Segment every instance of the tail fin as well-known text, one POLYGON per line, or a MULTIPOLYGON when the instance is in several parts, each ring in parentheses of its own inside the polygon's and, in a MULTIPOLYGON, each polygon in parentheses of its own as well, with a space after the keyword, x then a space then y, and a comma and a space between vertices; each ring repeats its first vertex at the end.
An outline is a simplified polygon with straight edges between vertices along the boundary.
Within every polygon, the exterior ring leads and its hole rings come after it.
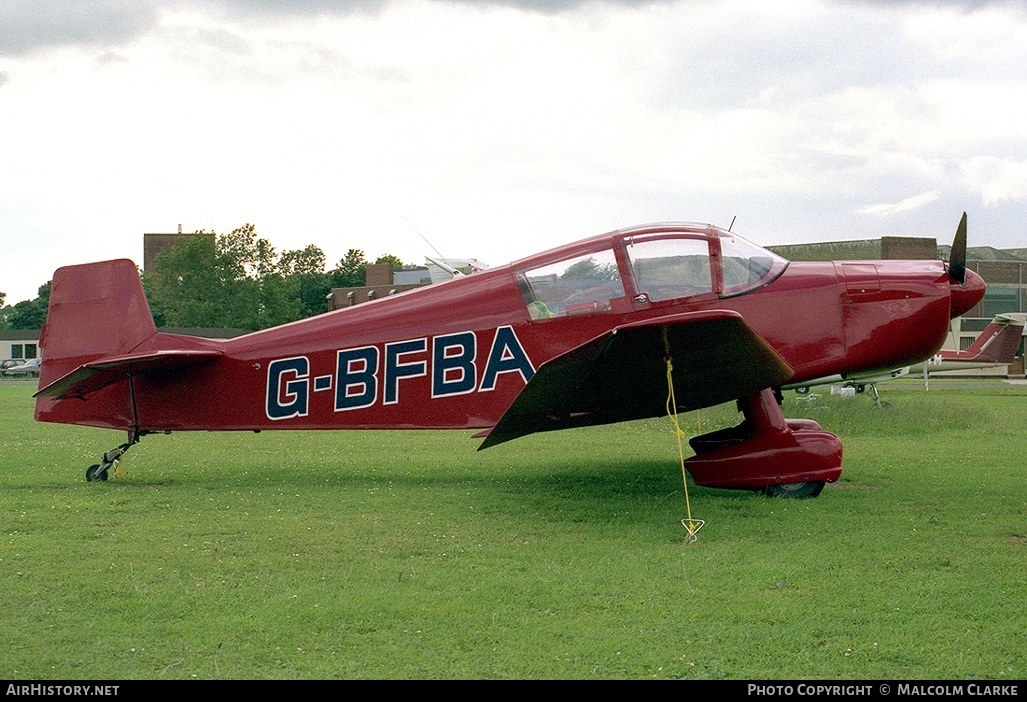
POLYGON ((41 333, 42 361, 39 386, 43 387, 90 361, 100 358, 127 354, 157 332, 135 263, 122 259, 97 263, 62 267, 56 271, 52 281, 47 320, 41 333))
POLYGON ((951 360, 982 362, 1001 364, 1012 362, 1021 341, 1025 320, 1023 315, 1012 314, 996 315, 992 322, 985 328, 969 348, 954 355, 951 360))

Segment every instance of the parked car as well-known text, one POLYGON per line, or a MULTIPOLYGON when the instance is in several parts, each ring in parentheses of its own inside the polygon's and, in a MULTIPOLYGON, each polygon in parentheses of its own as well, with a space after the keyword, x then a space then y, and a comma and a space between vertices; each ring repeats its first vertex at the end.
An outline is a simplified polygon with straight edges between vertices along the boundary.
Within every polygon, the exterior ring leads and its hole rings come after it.
POLYGON ((12 359, 15 363, 8 365, 9 361, 3 361, 3 367, 0 372, 4 377, 39 377, 41 358, 38 357, 33 359, 23 360, 12 359))
POLYGON ((0 374, 3 374, 3 371, 10 367, 24 364, 25 359, 5 359, 0 362, 0 374))

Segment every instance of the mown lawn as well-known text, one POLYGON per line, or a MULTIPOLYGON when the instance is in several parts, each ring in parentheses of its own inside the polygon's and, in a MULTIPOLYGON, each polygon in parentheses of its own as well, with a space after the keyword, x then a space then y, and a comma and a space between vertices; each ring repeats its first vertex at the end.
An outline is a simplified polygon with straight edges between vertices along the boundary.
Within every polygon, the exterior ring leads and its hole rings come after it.
MULTIPOLYGON (((687 515, 676 444, 666 419, 538 435, 478 453, 469 432, 187 433, 147 437, 126 455, 120 478, 86 484, 84 469, 124 438, 116 432, 33 423, 30 385, 0 385, 0 676, 9 679, 527 678, 608 679, 1023 679, 1027 674, 1027 471, 1024 466, 1027 390, 996 383, 896 383, 880 386, 889 407, 880 410, 866 395, 801 405, 786 392, 786 415, 815 417, 845 443, 844 477, 813 500, 771 499, 744 493, 688 487, 693 516, 707 522, 691 544, 679 521, 687 515)), ((736 421, 732 407, 719 407, 682 417, 686 432, 706 431, 736 421)))

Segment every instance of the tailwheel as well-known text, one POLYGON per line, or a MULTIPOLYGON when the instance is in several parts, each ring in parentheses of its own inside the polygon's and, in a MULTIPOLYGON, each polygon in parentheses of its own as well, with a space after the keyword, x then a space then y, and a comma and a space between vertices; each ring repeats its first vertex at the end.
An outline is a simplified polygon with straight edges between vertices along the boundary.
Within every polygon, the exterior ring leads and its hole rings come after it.
POLYGON ((808 481, 804 482, 769 486, 762 488, 761 492, 766 495, 772 497, 786 497, 795 499, 812 498, 818 496, 825 486, 825 481, 808 481))
MULTIPOLYGON (((143 433, 137 430, 130 432, 128 441, 111 450, 104 453, 100 463, 91 465, 86 472, 86 478, 87 482, 107 481, 109 470, 114 467, 116 471, 120 461, 130 447, 138 442, 143 433)), ((115 474, 117 478, 117 471, 115 474)))
POLYGON ((87 482, 106 481, 108 477, 109 464, 94 464, 87 469, 86 474, 86 478, 87 482))

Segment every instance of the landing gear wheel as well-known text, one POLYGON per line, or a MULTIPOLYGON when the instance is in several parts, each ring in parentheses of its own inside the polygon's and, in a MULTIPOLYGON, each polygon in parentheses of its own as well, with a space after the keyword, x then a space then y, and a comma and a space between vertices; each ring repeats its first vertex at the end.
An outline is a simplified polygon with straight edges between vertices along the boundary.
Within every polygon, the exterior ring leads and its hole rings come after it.
POLYGON ((812 498, 818 496, 825 486, 825 481, 808 481, 806 482, 768 486, 762 489, 763 494, 773 497, 786 497, 795 499, 812 498))
POLYGON ((86 472, 86 482, 105 481, 108 479, 108 472, 113 467, 116 472, 120 461, 128 449, 139 441, 140 438, 143 434, 137 430, 130 434, 128 441, 104 453, 102 457, 101 463, 90 466, 86 472))
POLYGON ((94 464, 87 469, 86 474, 86 478, 87 482, 104 481, 108 480, 108 472, 109 466, 105 465, 101 467, 101 464, 94 464))

